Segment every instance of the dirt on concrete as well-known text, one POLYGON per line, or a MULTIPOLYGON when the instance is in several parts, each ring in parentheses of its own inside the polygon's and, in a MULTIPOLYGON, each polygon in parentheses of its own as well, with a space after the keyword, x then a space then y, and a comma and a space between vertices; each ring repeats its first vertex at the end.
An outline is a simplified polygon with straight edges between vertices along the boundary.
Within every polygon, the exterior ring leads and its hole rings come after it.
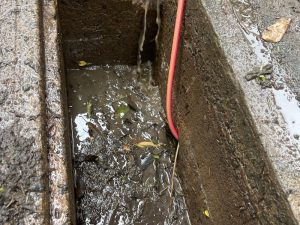
MULTIPOLYGON (((193 2, 187 1, 184 24, 183 37, 176 77, 176 87, 174 105, 175 118, 180 134, 180 150, 178 171, 182 179, 192 224, 296 224, 285 195, 278 183, 251 117, 245 105, 242 92, 237 84, 232 78, 232 71, 221 49, 216 35, 204 9, 200 2, 193 2), (208 208, 211 218, 206 218, 202 212, 208 208)), ((161 42, 158 60, 158 78, 161 84, 163 96, 167 71, 170 48, 175 10, 175 3, 171 1, 165 1, 163 7, 161 42)))
MULTIPOLYGON (((84 60, 95 65, 106 64, 128 64, 133 65, 137 63, 138 49, 138 44, 141 33, 143 29, 144 5, 138 0, 134 5, 132 1, 109 0, 101 1, 85 1, 61 0, 59 3, 59 9, 61 28, 63 39, 65 62, 67 68, 76 68, 77 61, 84 60)), ((147 14, 147 30, 144 47, 142 55, 143 61, 153 60, 155 56, 153 49, 155 49, 155 38, 157 27, 155 20, 156 18, 156 1, 151 0, 147 14)))
POLYGON ((40 20, 41 4, 35 1, 25 4, 9 1, 1 1, 0 5, 1 35, 0 64, 0 182, 0 224, 47 224, 49 221, 49 213, 47 153, 45 143, 45 127, 44 118, 45 114, 44 103, 44 80, 42 42, 40 35, 42 25, 40 20))

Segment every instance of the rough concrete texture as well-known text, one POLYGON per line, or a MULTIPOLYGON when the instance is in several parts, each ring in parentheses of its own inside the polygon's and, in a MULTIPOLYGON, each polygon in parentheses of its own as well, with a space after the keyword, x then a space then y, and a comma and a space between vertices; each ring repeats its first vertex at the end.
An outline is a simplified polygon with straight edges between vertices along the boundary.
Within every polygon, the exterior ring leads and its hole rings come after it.
POLYGON ((246 99, 246 103, 254 120, 264 147, 268 155, 280 183, 288 199, 296 219, 300 222, 300 144, 299 140, 300 126, 300 103, 295 99, 299 96, 300 86, 300 31, 299 27, 300 17, 300 2, 296 0, 286 1, 282 0, 262 1, 217 1, 212 4, 212 1, 202 1, 206 8, 222 47, 233 70, 233 79, 236 80, 241 87, 246 99), (248 83, 243 77, 251 70, 270 61, 274 67, 274 76, 283 88, 263 89, 253 81, 248 83), (263 42, 259 35, 265 28, 272 24, 280 17, 292 18, 292 22, 288 31, 281 42, 277 44, 271 44, 263 42))
MULTIPOLYGON (((129 64, 134 65, 137 61, 139 39, 143 26, 144 9, 140 1, 122 0, 82 1, 64 0, 59 2, 59 13, 61 16, 60 21, 62 29, 65 61, 67 68, 78 68, 78 61, 82 60, 94 64, 129 64)), ((155 20, 156 17, 155 4, 151 4, 148 11, 147 28, 147 34, 145 41, 142 57, 144 61, 153 59, 154 55, 152 53, 155 46, 154 38, 156 33, 155 20)))
POLYGON ((72 162, 71 149, 69 145, 68 124, 67 114, 65 106, 66 100, 66 96, 63 61, 61 54, 60 41, 57 10, 57 6, 56 1, 48 0, 43 0, 43 22, 45 59, 45 66, 46 114, 47 146, 48 150, 49 170, 50 202, 50 223, 55 225, 64 224, 76 224, 75 217, 74 194, 73 188, 74 190, 72 171, 72 162))
POLYGON ((47 224, 49 221, 48 209, 49 205, 48 192, 47 165, 47 153, 45 143, 45 126, 43 118, 45 114, 44 105, 44 71, 41 36, 41 24, 40 18, 41 8, 40 1, 17 1, 5 0, 0 3, 1 36, 0 45, 0 158, 0 184, 1 188, 0 199, 0 224, 47 224))
POLYGON ((44 0, 46 1, 20 1, 16 2, 6 1, 0 3, 1 33, 1 65, 0 88, 1 92, 0 99, 1 110, 0 119, 0 169, 1 173, 0 180, 0 224, 75 224, 73 200, 73 185, 70 164, 71 160, 67 134, 64 104, 65 95, 62 63, 61 62, 58 33, 56 1, 44 0))
MULTIPOLYGON (((182 178, 191 217, 193 223, 214 224, 295 224, 299 223, 299 192, 300 168, 298 135, 300 131, 299 126, 299 104, 295 99, 297 93, 289 91, 290 87, 297 92, 299 49, 299 26, 298 17, 299 2, 291 1, 285 5, 283 1, 254 2, 244 1, 187 1, 183 33, 176 84, 174 110, 181 138, 178 171, 182 178), (284 47, 271 50, 272 44, 266 45, 260 39, 258 31, 275 18, 288 15, 293 17, 294 21, 281 44, 284 47), (246 82, 245 75, 251 70, 269 62, 274 66, 274 88, 264 89, 254 81, 246 82), (287 56, 286 60, 294 70, 289 69, 273 55, 277 49, 287 56), (208 208, 212 219, 208 220, 198 212, 208 208)), ((175 1, 164 1, 161 40, 159 56, 159 79, 162 79, 162 91, 165 86, 165 77, 167 73, 172 29, 168 24, 174 23, 175 11, 175 1)))

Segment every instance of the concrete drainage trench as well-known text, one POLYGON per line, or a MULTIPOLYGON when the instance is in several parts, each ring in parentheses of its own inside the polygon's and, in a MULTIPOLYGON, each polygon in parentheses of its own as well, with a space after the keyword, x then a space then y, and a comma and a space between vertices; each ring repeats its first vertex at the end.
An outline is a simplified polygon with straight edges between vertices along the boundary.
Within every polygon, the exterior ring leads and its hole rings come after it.
POLYGON ((155 50, 158 43, 160 16, 160 3, 155 1, 133 4, 129 2, 120 3, 92 1, 88 4, 75 2, 61 3, 61 9, 62 21, 68 28, 62 30, 66 67, 69 115, 72 134, 73 167, 77 221, 80 224, 190 224, 186 206, 179 180, 175 180, 175 192, 174 197, 170 198, 170 184, 172 173, 172 161, 174 146, 166 124, 158 86, 154 80, 155 50), (77 9, 83 7, 86 11, 84 18, 71 13, 77 9))
POLYGON ((74 183, 76 220, 78 224, 101 224, 105 225, 124 224, 294 224, 288 205, 272 171, 240 92, 230 77, 231 70, 216 42, 215 34, 199 2, 188 1, 175 84, 174 103, 175 120, 180 130, 180 152, 174 191, 174 196, 170 198, 170 184, 173 158, 176 145, 168 130, 163 109, 170 48, 176 9, 176 3, 172 1, 149 0, 139 1, 101 0, 59 0, 58 8, 66 77, 68 113, 72 148, 72 171, 74 183))

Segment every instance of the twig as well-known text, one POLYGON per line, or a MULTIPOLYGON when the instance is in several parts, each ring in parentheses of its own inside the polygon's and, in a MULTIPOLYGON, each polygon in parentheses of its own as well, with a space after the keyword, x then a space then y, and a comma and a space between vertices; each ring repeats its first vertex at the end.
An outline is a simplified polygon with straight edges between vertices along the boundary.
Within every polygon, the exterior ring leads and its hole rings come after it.
POLYGON ((175 173, 177 161, 179 149, 179 142, 177 145, 174 161, 172 175, 171 182, 170 197, 172 197, 174 187, 174 183, 175 173))

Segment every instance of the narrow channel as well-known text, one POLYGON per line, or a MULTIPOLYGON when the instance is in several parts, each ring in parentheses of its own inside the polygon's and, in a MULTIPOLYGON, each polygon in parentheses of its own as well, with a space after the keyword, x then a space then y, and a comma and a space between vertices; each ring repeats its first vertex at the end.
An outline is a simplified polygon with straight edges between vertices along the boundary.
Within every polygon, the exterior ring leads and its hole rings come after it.
POLYGON ((174 145, 168 136, 167 127, 159 93, 158 87, 150 84, 152 73, 152 66, 150 62, 141 66, 141 74, 137 74, 137 66, 117 65, 94 66, 84 69, 68 70, 67 77, 69 110, 73 135, 74 161, 74 171, 76 182, 76 194, 77 216, 79 224, 173 224, 189 224, 187 212, 181 187, 178 179, 175 180, 175 196, 170 199, 170 185, 172 170, 172 154, 174 150, 174 145))
POLYGON ((179 179, 176 175, 173 196, 170 198, 173 161, 176 145, 168 128, 160 94, 159 87, 155 72, 156 56, 159 37, 161 6, 159 0, 133 1, 77 1, 67 0, 59 2, 60 19, 66 74, 68 111, 73 155, 73 170, 77 223, 91 225, 134 225, 169 225, 173 224, 183 225, 190 224, 187 208, 179 179))

